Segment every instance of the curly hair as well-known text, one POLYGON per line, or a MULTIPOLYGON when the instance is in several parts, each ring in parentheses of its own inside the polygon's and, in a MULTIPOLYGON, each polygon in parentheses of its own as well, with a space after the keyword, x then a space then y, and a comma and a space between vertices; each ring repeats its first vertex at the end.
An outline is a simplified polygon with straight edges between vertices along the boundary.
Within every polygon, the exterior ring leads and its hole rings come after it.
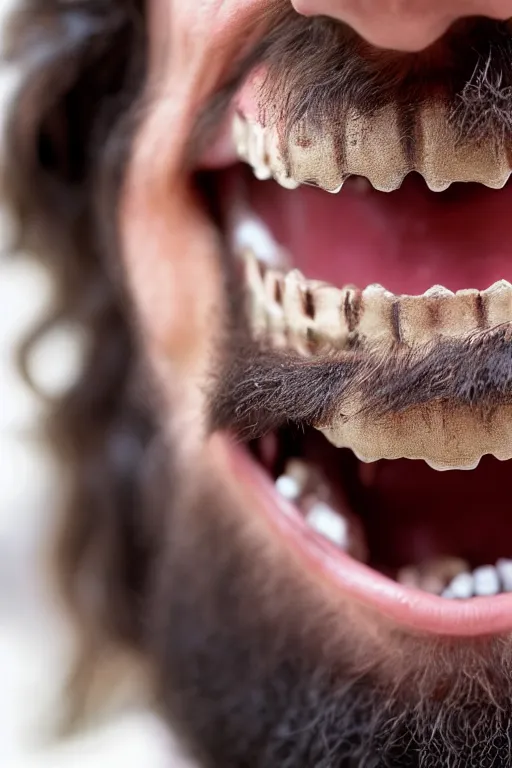
POLYGON ((79 701, 85 699, 91 665, 97 661, 102 643, 114 641, 136 649, 144 644, 143 609, 152 541, 140 509, 145 502, 141 478, 146 470, 143 460, 155 431, 148 408, 117 257, 116 204, 125 160, 136 119, 133 107, 138 103, 145 77, 146 51, 144 0, 28 0, 9 18, 4 62, 23 73, 9 110, 2 173, 2 193, 16 221, 16 244, 51 271, 58 292, 50 316, 45 318, 20 348, 20 364, 25 377, 30 380, 29 354, 46 333, 64 321, 85 326, 91 341, 79 380, 62 397, 50 403, 50 416, 44 429, 71 479, 55 558, 60 589, 78 627, 83 647, 71 686, 75 703, 73 719, 79 716, 79 701))

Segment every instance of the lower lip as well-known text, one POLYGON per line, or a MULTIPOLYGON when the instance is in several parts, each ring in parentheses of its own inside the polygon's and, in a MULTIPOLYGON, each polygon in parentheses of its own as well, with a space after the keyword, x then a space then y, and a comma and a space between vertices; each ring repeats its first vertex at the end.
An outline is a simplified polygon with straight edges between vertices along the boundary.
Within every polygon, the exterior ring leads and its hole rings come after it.
POLYGON ((237 478, 250 493, 262 513, 289 546, 293 546, 314 570, 343 593, 373 609, 410 631, 457 637, 471 637, 512 632, 512 594, 473 598, 468 600, 448 600, 411 588, 403 586, 350 557, 311 530, 294 507, 278 495, 269 477, 250 456, 246 449, 233 443, 227 436, 215 437, 216 446, 225 456, 233 477, 237 478))

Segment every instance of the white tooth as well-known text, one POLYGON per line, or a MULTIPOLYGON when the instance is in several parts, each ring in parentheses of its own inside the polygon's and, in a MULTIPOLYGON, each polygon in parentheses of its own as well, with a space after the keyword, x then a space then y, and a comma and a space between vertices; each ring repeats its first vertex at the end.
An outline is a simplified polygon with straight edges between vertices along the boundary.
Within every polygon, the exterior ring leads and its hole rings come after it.
POLYGON ((235 253, 243 253, 247 250, 251 251, 257 259, 271 267, 285 269, 289 267, 289 260, 285 251, 275 241, 270 231, 261 219, 248 209, 238 206, 232 214, 231 231, 232 248, 235 253))
POLYGON ((442 592, 441 596, 446 599, 454 599, 455 595, 451 587, 448 587, 442 592))
POLYGON ((446 596, 447 591, 450 597, 461 599, 466 599, 473 596, 474 588, 474 582, 472 574, 465 572, 463 572, 454 577, 444 592, 442 596, 446 596))
POLYGON ((287 475, 280 475, 275 482, 275 486, 278 492, 285 498, 291 501, 295 501, 299 498, 301 491, 298 481, 294 478, 287 475))
POLYGON ((497 594, 500 590, 500 587, 498 575, 494 567, 489 565, 476 568, 473 572, 474 588, 475 594, 479 596, 488 596, 497 594))
POLYGON ((497 561, 496 566, 496 571, 498 572, 501 582, 502 591, 507 592, 512 592, 512 560, 503 558, 497 561))
POLYGON ((311 508, 306 518, 308 524, 316 531, 334 543, 341 548, 348 549, 348 526, 347 522, 343 516, 337 513, 327 504, 318 500, 311 508))

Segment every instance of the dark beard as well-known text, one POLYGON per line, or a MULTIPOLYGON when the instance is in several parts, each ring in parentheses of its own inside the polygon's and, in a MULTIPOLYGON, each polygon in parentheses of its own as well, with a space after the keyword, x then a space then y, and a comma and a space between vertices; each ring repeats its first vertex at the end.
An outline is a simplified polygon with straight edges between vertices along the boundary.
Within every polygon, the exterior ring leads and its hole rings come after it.
POLYGON ((396 674, 382 676, 378 659, 362 627, 357 630, 346 612, 343 634, 333 631, 333 617, 320 605, 321 597, 297 571, 269 557, 264 544, 243 530, 243 515, 233 510, 221 488, 203 478, 203 488, 170 519, 167 560, 155 605, 162 694, 165 711, 172 723, 177 723, 186 742, 202 766, 220 768, 382 768, 511 766, 512 751, 510 643, 499 639, 459 642, 393 638, 391 648, 396 659, 396 674))

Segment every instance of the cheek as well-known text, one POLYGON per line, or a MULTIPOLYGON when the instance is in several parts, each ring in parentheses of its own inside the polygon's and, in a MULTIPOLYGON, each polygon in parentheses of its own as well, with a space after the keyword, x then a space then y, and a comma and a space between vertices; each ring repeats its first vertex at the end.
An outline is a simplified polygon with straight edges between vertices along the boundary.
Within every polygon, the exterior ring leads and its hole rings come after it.
MULTIPOLYGON (((163 405, 166 431, 176 434, 184 461, 198 455, 207 430, 207 409, 208 383, 226 316, 225 296, 218 235, 192 190, 192 179, 182 170, 187 142, 200 109, 221 81, 223 73, 240 47, 240 18, 268 5, 267 0, 200 0, 193 2, 151 0, 149 24, 150 36, 147 89, 151 102, 134 142, 120 206, 119 221, 122 251, 128 286, 145 355, 149 359, 163 405)), ((247 40, 259 31, 254 23, 247 40)))
POLYGON ((214 229, 184 183, 166 184, 166 169, 155 164, 149 183, 147 167, 142 177, 133 166, 121 209, 121 238, 129 291, 133 301, 143 346, 172 419, 172 425, 181 436, 185 435, 191 450, 201 444, 206 428, 206 396, 205 387, 225 318, 225 302, 218 240, 214 229))
MULTIPOLYGON (((129 288, 134 301, 145 345, 156 371, 164 383, 167 400, 176 391, 182 411, 204 415, 202 387, 210 365, 216 340, 220 337, 225 316, 219 241, 215 230, 193 194, 190 178, 183 172, 183 161, 189 136, 199 110, 222 80, 222 74, 232 62, 232 56, 240 47, 240 29, 254 12, 261 20, 261 9, 268 7, 268 0, 201 0, 194 3, 153 1, 150 10, 150 47, 147 91, 151 94, 152 104, 134 142, 120 212, 121 238, 129 288)), ((258 32, 257 25, 252 24, 250 37, 258 32)))

